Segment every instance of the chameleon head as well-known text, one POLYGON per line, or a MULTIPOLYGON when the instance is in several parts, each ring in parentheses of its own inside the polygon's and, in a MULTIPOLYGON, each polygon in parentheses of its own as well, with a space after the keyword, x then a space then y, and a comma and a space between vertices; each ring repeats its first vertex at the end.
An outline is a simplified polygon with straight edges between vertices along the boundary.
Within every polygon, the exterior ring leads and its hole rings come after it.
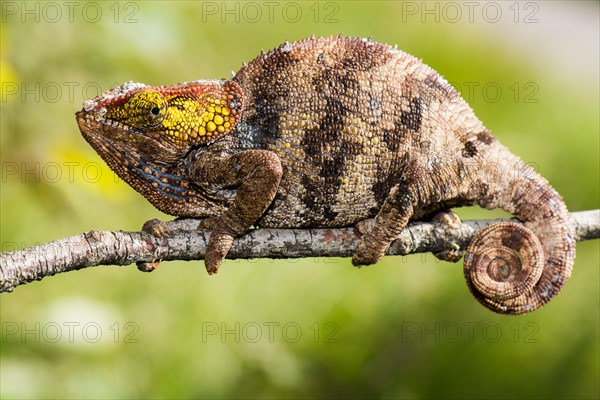
POLYGON ((177 85, 153 87, 138 83, 129 82, 119 86, 91 100, 84 102, 82 110, 76 113, 77 120, 83 136, 110 165, 115 152, 119 154, 126 153, 145 159, 165 162, 177 160, 184 156, 193 146, 206 145, 220 138, 232 130, 239 119, 242 107, 242 95, 240 87, 232 81, 196 81, 177 85))

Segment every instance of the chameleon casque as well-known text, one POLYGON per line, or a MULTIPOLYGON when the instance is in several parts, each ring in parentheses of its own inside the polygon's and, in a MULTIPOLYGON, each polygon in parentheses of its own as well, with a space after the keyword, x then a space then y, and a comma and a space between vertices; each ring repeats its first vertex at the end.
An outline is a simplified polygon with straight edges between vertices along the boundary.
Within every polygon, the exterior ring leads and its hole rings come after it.
MULTIPOLYGON (((470 291, 483 305, 499 313, 522 314, 540 307, 557 295, 570 275, 575 253, 575 241, 566 206, 558 193, 546 181, 494 138, 459 94, 439 74, 409 54, 366 39, 338 37, 311 38, 284 44, 244 65, 230 80, 202 80, 165 86, 150 86, 130 81, 88 101, 76 115, 82 135, 117 174, 162 212, 181 217, 205 218, 199 228, 212 230, 204 262, 209 273, 216 272, 236 237, 253 227, 304 228, 357 226, 362 235, 351 260, 355 266, 373 264, 383 257, 388 247, 410 220, 429 218, 453 206, 476 205, 489 209, 499 207, 516 216, 524 225, 508 222, 497 223, 477 233, 465 255, 465 274, 470 291)), ((143 226, 149 233, 169 235, 156 219, 143 226)))

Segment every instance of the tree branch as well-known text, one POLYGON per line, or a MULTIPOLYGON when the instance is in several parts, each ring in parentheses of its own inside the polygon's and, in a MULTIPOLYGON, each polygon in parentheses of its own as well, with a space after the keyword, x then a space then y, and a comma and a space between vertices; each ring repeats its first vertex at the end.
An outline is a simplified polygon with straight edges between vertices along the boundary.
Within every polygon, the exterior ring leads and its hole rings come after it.
MULTIPOLYGON (((199 220, 183 219, 167 223, 173 235, 168 238, 158 238, 144 232, 104 231, 96 230, 22 250, 0 254, 0 292, 11 292, 14 287, 60 273, 101 265, 127 265, 140 261, 198 260, 203 258, 209 236, 208 232, 196 230, 199 220)), ((227 256, 228 259, 326 257, 350 257, 359 238, 353 227, 334 229, 256 229, 237 239, 227 256)), ((465 249, 475 233, 484 227, 501 220, 481 220, 477 221, 464 221, 459 228, 452 228, 438 223, 412 222, 391 245, 387 254, 394 255, 405 255, 413 253, 438 252, 458 247, 465 249)), ((571 213, 573 225, 576 229, 576 240, 581 241, 600 238, 600 209, 571 213)))

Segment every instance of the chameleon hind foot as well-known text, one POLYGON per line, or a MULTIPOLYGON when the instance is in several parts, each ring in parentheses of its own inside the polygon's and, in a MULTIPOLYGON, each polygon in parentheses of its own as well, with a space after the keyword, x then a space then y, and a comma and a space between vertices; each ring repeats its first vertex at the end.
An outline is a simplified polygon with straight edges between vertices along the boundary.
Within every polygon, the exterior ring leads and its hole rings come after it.
MULTIPOLYGON (((433 222, 437 222, 452 228, 459 228, 461 225, 461 221, 457 214, 453 210, 449 209, 445 209, 435 214, 431 220, 433 222)), ((460 248, 457 244, 451 243, 452 248, 448 249, 438 252, 434 252, 433 255, 440 260, 455 263, 459 261, 464 255, 465 251, 460 249, 460 248)))

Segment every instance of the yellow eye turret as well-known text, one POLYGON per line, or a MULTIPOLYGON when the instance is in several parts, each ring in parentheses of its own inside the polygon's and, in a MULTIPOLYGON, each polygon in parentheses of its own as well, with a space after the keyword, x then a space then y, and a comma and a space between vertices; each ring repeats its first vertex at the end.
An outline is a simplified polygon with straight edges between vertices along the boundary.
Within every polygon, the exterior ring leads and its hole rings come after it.
POLYGON ((124 116, 127 122, 133 126, 140 128, 150 128, 155 127, 162 123, 167 114, 167 101, 162 94, 152 90, 148 90, 139 93, 133 96, 123 107, 124 116))

